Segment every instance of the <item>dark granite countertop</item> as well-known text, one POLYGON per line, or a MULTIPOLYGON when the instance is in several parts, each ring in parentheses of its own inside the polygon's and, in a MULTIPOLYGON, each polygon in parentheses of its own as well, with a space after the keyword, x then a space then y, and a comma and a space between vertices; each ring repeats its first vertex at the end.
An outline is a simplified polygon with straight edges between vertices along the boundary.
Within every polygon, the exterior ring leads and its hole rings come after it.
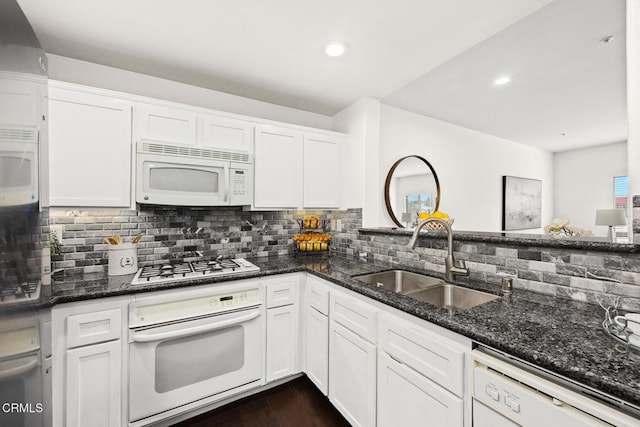
MULTIPOLYGON (((66 302, 198 285, 300 271, 309 272, 332 282, 465 336, 477 342, 501 351, 640 408, 640 352, 628 350, 606 334, 601 325, 604 311, 597 306, 517 289, 512 296, 504 297, 470 309, 453 312, 424 303, 403 295, 379 289, 355 280, 351 276, 395 268, 405 268, 395 265, 334 257, 326 258, 304 257, 255 258, 251 260, 262 269, 258 272, 242 274, 221 279, 179 282, 171 284, 144 286, 130 286, 131 276, 69 278, 53 284, 52 302, 56 304, 66 302)), ((458 284, 498 294, 498 286, 470 280, 461 280, 458 284)))
MULTIPOLYGON (((543 234, 533 234, 465 231, 454 230, 454 240, 461 241, 502 244, 518 246, 529 246, 600 251, 619 253, 640 253, 640 245, 634 244, 613 243, 604 238, 589 237, 556 238, 543 234)), ((392 228, 361 228, 357 231, 363 235, 385 235, 410 236, 414 233, 412 229, 392 228)), ((421 234, 428 233, 433 237, 447 239, 445 231, 423 230, 421 234)))

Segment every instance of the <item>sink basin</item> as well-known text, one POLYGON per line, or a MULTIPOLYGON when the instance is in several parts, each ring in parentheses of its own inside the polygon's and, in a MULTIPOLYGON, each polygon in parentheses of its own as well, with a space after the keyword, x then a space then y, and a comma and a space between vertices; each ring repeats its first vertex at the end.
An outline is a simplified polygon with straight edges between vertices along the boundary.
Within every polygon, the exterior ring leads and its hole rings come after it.
POLYGON ((496 299, 500 297, 495 295, 462 287, 449 284, 441 284, 410 294, 412 298, 440 307, 451 309, 466 309, 477 306, 496 299))
POLYGON ((391 271, 354 276, 355 279, 389 291, 407 294, 422 290, 433 286, 445 284, 443 280, 423 275, 401 270, 389 270, 391 271))
POLYGON ((383 272, 366 274, 352 277, 355 279, 375 286, 382 289, 403 294, 415 299, 440 307, 455 310, 471 308, 499 298, 498 296, 484 292, 446 283, 443 280, 424 275, 401 270, 392 270, 383 272))

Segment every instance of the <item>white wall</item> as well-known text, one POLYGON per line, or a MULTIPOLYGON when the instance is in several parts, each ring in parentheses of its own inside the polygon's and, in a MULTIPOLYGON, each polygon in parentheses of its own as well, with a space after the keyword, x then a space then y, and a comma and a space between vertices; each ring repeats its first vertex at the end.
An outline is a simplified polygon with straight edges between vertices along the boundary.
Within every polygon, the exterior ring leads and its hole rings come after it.
POLYGON ((331 130, 332 122, 331 117, 251 99, 177 82, 119 69, 51 54, 47 54, 49 67, 49 79, 63 81, 128 93, 233 113, 288 123, 331 130))
POLYGON ((380 117, 380 101, 370 98, 361 98, 353 104, 333 116, 333 130, 349 133, 348 148, 345 153, 346 177, 343 188, 346 194, 345 203, 347 208, 363 208, 363 227, 377 227, 381 225, 378 206, 379 201, 383 196, 379 180, 379 139, 380 117))
MULTIPOLYGON (((383 184, 387 171, 398 158, 412 154, 422 155, 432 164, 438 176, 441 187, 440 210, 449 214, 455 221, 454 226, 455 230, 497 231, 501 229, 502 202, 502 175, 508 175, 542 180, 542 226, 552 221, 553 205, 553 155, 549 152, 485 134, 428 117, 382 104, 380 119, 380 173, 377 183, 378 187, 383 184)), ((381 194, 377 208, 382 220, 378 225, 391 225, 381 194)))
MULTIPOLYGON (((626 42, 627 50, 627 105, 628 127, 628 172, 631 195, 640 195, 640 1, 636 0, 627 0, 627 20, 626 24, 627 32, 626 42)), ((633 221, 640 222, 640 217, 638 217, 638 209, 636 209, 636 216, 633 221)), ((635 243, 640 243, 640 236, 634 236, 635 243)), ((629 218, 632 218, 630 207, 629 218)))
POLYGON ((595 215, 597 209, 608 209, 613 208, 613 177, 627 175, 627 146, 625 142, 556 153, 554 157, 555 179, 554 214, 556 218, 568 219, 572 225, 592 231, 596 236, 607 236, 607 227, 595 226, 595 215))

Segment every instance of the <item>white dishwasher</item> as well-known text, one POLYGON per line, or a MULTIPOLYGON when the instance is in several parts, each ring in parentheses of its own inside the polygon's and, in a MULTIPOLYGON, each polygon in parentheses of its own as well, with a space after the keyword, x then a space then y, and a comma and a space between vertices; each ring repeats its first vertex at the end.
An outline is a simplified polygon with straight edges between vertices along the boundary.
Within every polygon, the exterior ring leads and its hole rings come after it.
POLYGON ((640 418, 624 413, 609 405, 557 384, 553 375, 538 370, 545 378, 532 372, 535 368, 490 349, 482 347, 472 350, 473 427, 550 426, 574 427, 597 426, 640 427, 640 418))

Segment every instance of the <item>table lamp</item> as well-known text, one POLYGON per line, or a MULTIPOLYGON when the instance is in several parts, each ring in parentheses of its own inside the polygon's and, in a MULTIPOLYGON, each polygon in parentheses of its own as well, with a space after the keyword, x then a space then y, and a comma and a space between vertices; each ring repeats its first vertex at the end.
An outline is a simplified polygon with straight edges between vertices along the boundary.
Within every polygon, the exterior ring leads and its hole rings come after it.
POLYGON ((626 214, 624 209, 598 209, 596 212, 596 218, 595 223, 596 225, 607 226, 609 227, 608 236, 611 241, 615 243, 616 236, 614 228, 615 226, 619 226, 626 225, 626 214))

